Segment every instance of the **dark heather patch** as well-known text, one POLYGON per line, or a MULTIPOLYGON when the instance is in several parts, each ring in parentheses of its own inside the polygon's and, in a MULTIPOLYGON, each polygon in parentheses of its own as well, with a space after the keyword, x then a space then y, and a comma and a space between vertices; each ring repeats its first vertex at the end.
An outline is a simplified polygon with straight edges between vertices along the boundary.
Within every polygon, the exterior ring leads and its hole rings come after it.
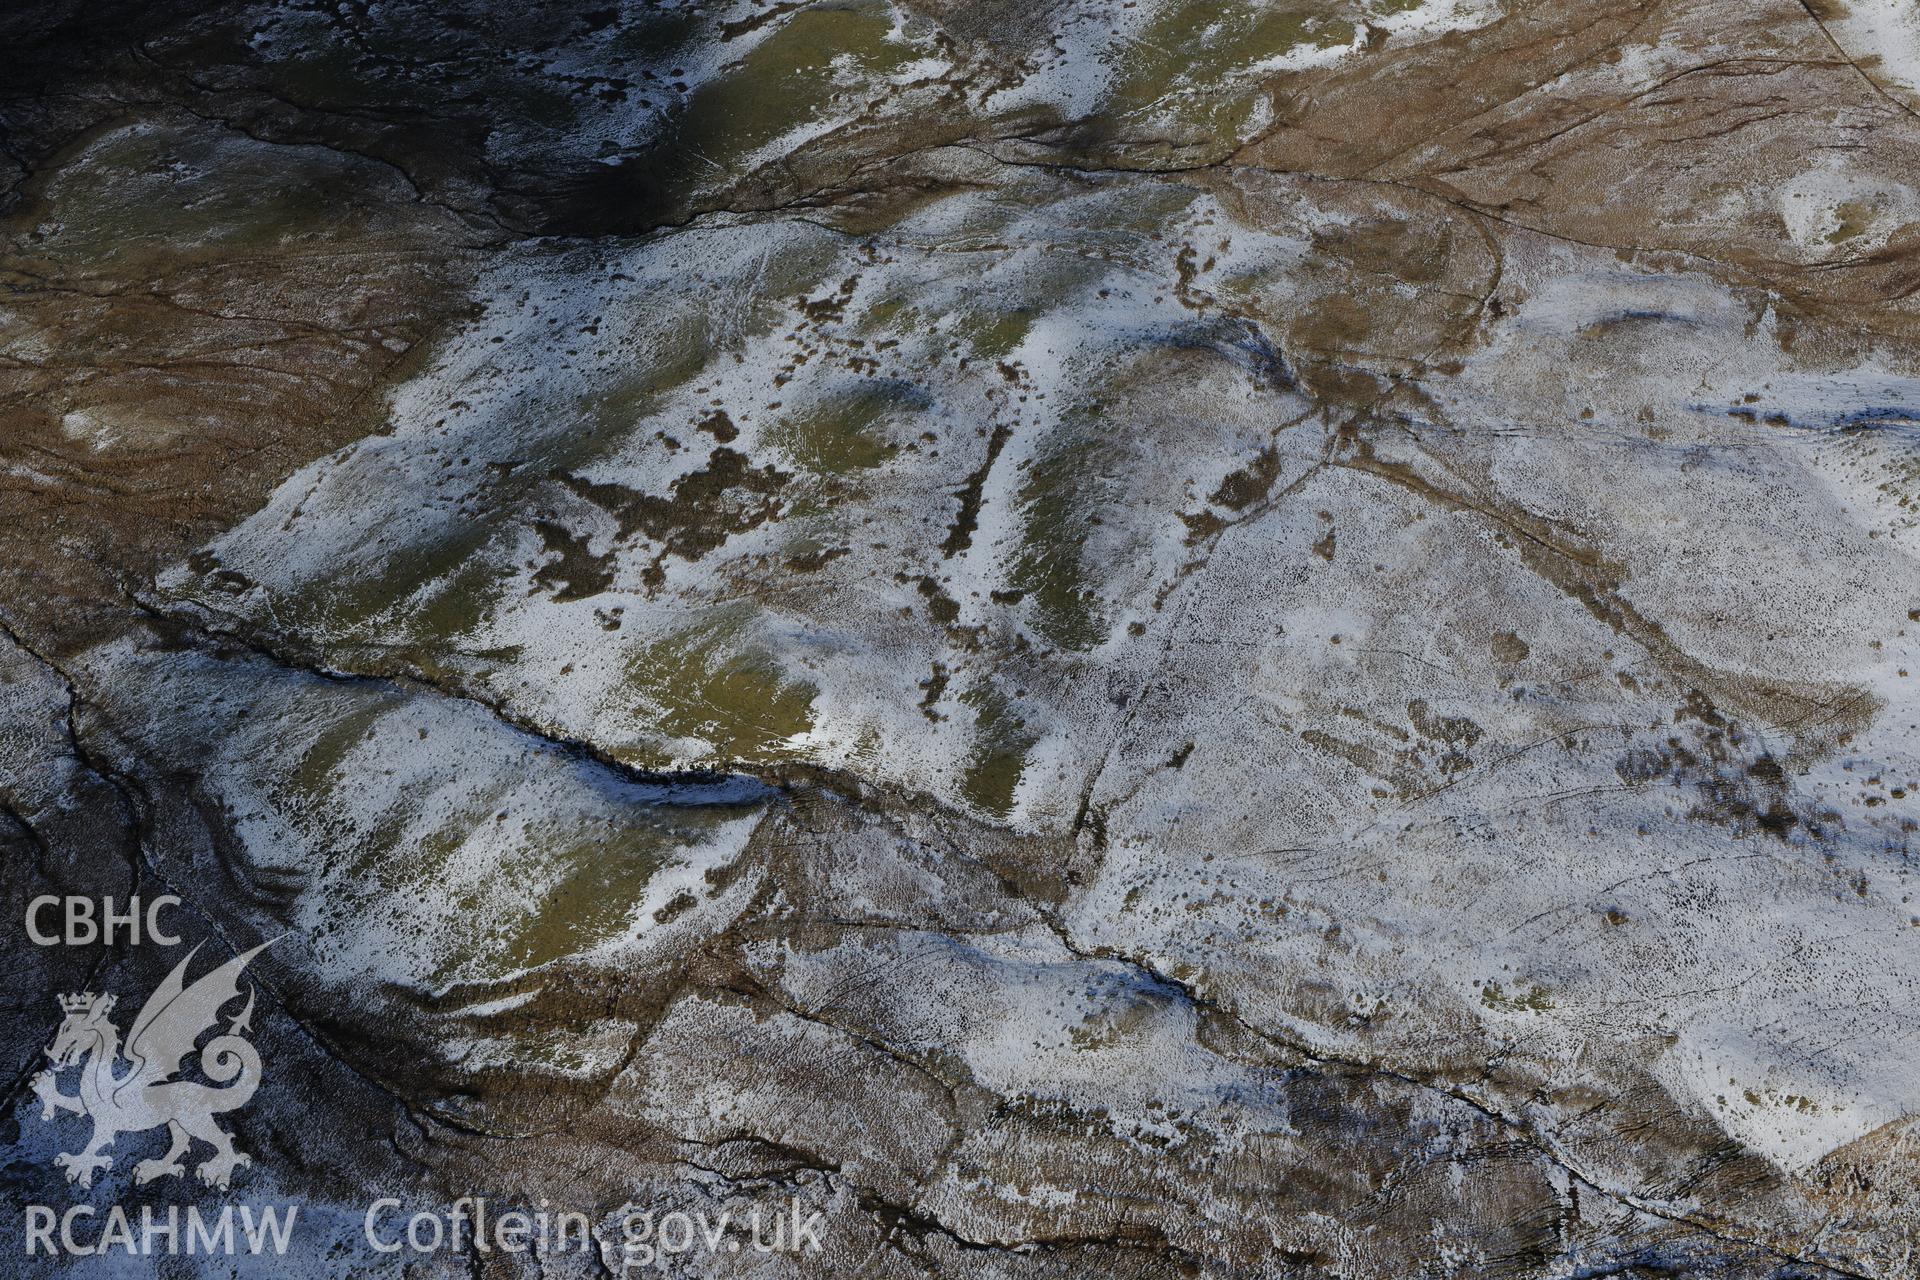
POLYGON ((779 494, 791 476, 771 466, 751 468, 745 455, 724 446, 714 450, 705 468, 676 478, 667 497, 639 493, 619 484, 589 482, 573 474, 560 477, 572 491, 608 511, 618 522, 624 538, 640 533, 664 545, 666 552, 694 562, 724 543, 728 537, 753 529, 780 514, 779 494))
POLYGON ((725 410, 716 409, 696 424, 698 429, 712 436, 718 443, 725 444, 730 443, 738 437, 739 431, 725 410))
POLYGON ((1219 533, 1226 528, 1226 521, 1213 512, 1205 511, 1197 513, 1178 512, 1179 517, 1188 530, 1184 545, 1194 546, 1219 533))
POLYGON ((850 554, 850 548, 846 547, 823 548, 817 552, 789 557, 786 563, 788 568, 798 572, 816 572, 835 559, 850 554))
POLYGON ((938 582, 930 577, 924 576, 918 580, 917 589, 928 602, 929 613, 943 626, 951 626, 958 618, 960 611, 959 604, 946 594, 938 582))
POLYGON ((1249 465, 1228 475, 1211 497, 1212 501, 1235 511, 1239 511, 1266 496, 1280 472, 1280 460, 1276 450, 1270 447, 1261 452, 1249 465))
POLYGON ((949 670, 942 664, 936 661, 931 663, 931 674, 928 680, 919 683, 919 687, 926 691, 918 707, 929 721, 938 722, 946 718, 934 709, 944 694, 949 682, 949 670))
POLYGON ((532 580, 536 587, 553 588, 554 600, 562 602, 589 598, 610 589, 614 575, 614 560, 611 554, 596 556, 590 551, 587 537, 575 534, 557 523, 535 519, 532 526, 542 539, 544 551, 559 555, 558 560, 544 566, 535 573, 532 580))
POLYGON ((986 456, 981 465, 969 477, 965 485, 956 494, 960 501, 960 511, 942 548, 944 556, 949 558, 970 547, 972 537, 977 527, 985 482, 1011 434, 1011 426, 1002 423, 995 426, 989 440, 986 456))

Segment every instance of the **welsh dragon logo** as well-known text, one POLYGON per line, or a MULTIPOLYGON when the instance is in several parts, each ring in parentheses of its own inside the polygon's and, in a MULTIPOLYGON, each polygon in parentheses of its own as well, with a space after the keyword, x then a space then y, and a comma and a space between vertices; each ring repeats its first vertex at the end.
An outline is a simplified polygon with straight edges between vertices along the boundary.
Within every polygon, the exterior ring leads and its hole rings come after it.
POLYGON ((196 1175, 205 1186, 226 1188, 235 1169, 252 1161, 234 1148, 231 1137, 215 1123, 214 1116, 243 1106, 253 1096, 261 1077, 261 1060, 244 1033, 249 1033, 255 993, 249 986, 245 1007, 199 1051, 199 1069, 213 1085, 178 1078, 202 1035, 218 1025, 221 1009, 239 996, 239 974, 267 942, 241 954, 186 987, 183 979, 197 946, 170 973, 135 1015, 123 1050, 118 1026, 110 1019, 115 997, 88 992, 60 997, 65 1017, 46 1052, 53 1065, 33 1078, 32 1088, 42 1102, 41 1119, 52 1120, 58 1111, 84 1115, 93 1121, 92 1137, 77 1152, 54 1157, 69 1181, 89 1189, 96 1172, 113 1167, 108 1151, 118 1136, 167 1126, 172 1143, 162 1158, 138 1161, 133 1170, 136 1184, 185 1173, 182 1161, 196 1138, 215 1150, 198 1164, 196 1175), (77 1065, 80 1071, 77 1097, 58 1092, 58 1073, 77 1065))

